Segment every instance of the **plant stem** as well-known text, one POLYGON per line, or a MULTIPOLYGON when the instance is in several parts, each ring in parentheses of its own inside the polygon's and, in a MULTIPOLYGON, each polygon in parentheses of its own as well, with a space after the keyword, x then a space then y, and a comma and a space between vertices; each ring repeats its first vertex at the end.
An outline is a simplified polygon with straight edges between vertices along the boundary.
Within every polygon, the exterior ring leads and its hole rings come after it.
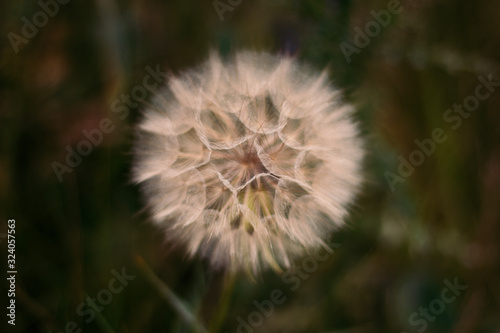
POLYGON ((235 283, 235 273, 228 272, 226 276, 223 289, 217 308, 215 312, 209 328, 209 333, 218 333, 223 323, 227 313, 228 308, 230 304, 235 283))

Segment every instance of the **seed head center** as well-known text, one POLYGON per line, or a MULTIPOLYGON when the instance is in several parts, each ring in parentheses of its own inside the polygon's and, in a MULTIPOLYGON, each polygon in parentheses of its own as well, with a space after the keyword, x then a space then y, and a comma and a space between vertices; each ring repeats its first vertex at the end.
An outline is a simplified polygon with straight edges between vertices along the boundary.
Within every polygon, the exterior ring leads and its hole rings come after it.
POLYGON ((267 173, 268 171, 266 167, 264 166, 257 153, 254 149, 249 149, 244 151, 241 155, 237 157, 237 161, 242 169, 250 174, 255 175, 262 173, 267 173))

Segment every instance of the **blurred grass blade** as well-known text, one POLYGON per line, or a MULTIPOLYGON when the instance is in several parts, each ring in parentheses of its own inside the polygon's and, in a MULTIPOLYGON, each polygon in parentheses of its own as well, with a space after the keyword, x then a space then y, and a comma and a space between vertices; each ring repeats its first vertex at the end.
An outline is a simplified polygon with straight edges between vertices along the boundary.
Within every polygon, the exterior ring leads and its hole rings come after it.
POLYGON ((99 326, 103 332, 108 333, 115 333, 115 332, 105 318, 101 313, 102 309, 100 311, 99 309, 93 300, 89 296, 87 293, 85 293, 86 299, 88 305, 93 308, 94 312, 96 315, 96 320, 99 326))
POLYGON ((135 264, 153 286, 167 302, 179 316, 183 321, 192 326, 196 329, 196 332, 201 332, 206 333, 207 331, 197 320, 196 318, 181 299, 156 275, 150 267, 144 260, 140 255, 136 255, 134 259, 135 264))

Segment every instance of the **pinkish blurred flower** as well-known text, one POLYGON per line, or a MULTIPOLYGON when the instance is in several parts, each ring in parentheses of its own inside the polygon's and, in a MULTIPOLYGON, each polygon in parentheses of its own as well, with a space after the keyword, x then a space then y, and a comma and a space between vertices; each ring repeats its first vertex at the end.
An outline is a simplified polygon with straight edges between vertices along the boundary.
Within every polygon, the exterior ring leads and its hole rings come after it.
POLYGON ((363 150, 357 127, 351 118, 352 108, 341 101, 339 92, 328 85, 326 71, 319 75, 289 57, 277 57, 263 53, 241 52, 231 61, 223 62, 214 53, 202 66, 179 77, 171 77, 167 89, 157 95, 152 107, 147 110, 140 124, 135 149, 134 180, 141 185, 154 221, 161 227, 167 229, 169 238, 185 245, 191 255, 198 254, 207 257, 214 266, 227 266, 234 271, 242 269, 254 274, 264 267, 270 266, 277 270, 288 267, 294 258, 324 244, 332 231, 343 225, 349 208, 361 183, 361 164, 363 150))

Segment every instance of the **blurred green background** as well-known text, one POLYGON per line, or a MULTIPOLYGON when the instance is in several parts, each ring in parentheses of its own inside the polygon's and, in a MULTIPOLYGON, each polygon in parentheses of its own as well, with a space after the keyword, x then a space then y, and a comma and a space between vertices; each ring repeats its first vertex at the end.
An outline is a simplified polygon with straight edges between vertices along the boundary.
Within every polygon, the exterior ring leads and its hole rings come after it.
MULTIPOLYGON (((334 333, 409 332, 500 332, 500 93, 496 84, 480 92, 492 92, 468 114, 453 122, 443 120, 446 112, 475 94, 481 79, 500 82, 500 1, 402 0, 386 26, 372 24, 369 38, 358 37, 378 12, 389 9, 391 1, 264 1, 230 0, 212 1, 109 0, 53 2, 44 18, 40 2, 19 0, 0 3, 1 40, 0 45, 0 225, 3 273, 7 270, 7 219, 16 219, 16 326, 7 325, 4 313, 5 332, 129 332, 194 332, 181 318, 137 258, 142 257, 162 283, 168 286, 206 328, 218 314, 223 280, 222 272, 212 272, 202 260, 188 260, 183 251, 165 242, 162 232, 150 224, 136 187, 129 182, 133 127, 152 94, 141 97, 141 103, 130 102, 129 113, 114 112, 113 104, 142 84, 149 68, 175 74, 201 63, 212 48, 226 55, 245 48, 294 55, 320 70, 328 66, 332 84, 344 90, 347 99, 355 105, 369 154, 365 163, 367 182, 349 220, 349 225, 331 237, 336 250, 307 274, 294 275, 293 283, 283 275, 267 271, 254 282, 240 276, 227 300, 227 314, 221 321, 219 332, 327 332, 334 333), (106 117, 114 126, 77 166, 57 177, 53 162, 65 163, 68 145, 74 149, 85 138, 83 131, 97 129, 106 117), (414 141, 430 138, 437 127, 448 137, 407 177, 399 178, 392 190, 387 178, 389 172, 399 176, 400 156, 407 160, 418 147, 414 141), (85 298, 113 296, 93 320, 77 311, 91 309, 85 298), (111 280, 124 269, 132 278, 120 293, 105 294, 111 280), (264 305, 276 288, 287 298, 267 316, 253 302, 264 305), (468 286, 449 303, 442 303, 446 281, 468 286), (342 42, 357 49, 346 58, 342 42), (431 306, 429 317, 419 312, 431 306)), ((6 311, 8 286, 4 277, 0 286, 2 314, 6 311)))

